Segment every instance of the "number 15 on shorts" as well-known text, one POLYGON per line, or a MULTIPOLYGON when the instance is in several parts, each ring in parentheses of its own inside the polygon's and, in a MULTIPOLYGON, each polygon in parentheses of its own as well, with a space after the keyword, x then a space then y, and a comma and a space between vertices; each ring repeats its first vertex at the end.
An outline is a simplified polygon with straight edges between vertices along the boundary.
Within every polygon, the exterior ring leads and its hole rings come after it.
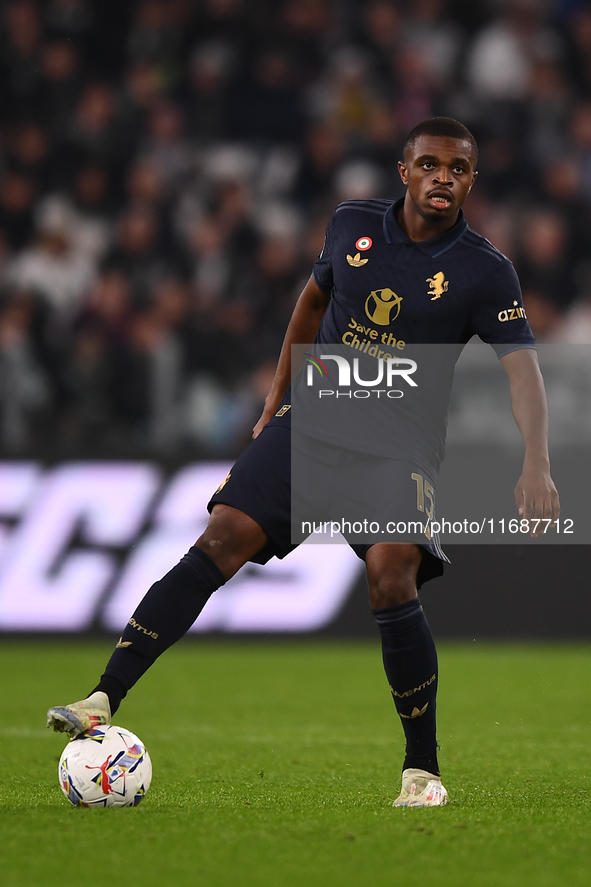
POLYGON ((434 489, 432 485, 429 481, 424 479, 422 475, 417 473, 411 473, 411 479, 416 483, 417 503, 417 510, 426 514, 431 522, 434 517, 434 489))

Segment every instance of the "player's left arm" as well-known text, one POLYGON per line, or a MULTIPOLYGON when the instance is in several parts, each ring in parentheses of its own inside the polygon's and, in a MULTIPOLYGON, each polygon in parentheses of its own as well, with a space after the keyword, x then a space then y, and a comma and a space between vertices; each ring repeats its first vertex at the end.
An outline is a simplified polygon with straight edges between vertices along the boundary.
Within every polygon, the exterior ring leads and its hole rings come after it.
MULTIPOLYGON (((513 414, 524 441, 525 453, 522 473, 515 488, 515 500, 520 516, 529 519, 557 519, 560 512, 559 497, 551 476, 548 448, 548 412, 546 394, 536 351, 531 348, 524 348, 505 355, 501 360, 510 382, 510 395, 513 414)), ((540 535, 543 531, 543 524, 539 530, 532 535, 540 535)))

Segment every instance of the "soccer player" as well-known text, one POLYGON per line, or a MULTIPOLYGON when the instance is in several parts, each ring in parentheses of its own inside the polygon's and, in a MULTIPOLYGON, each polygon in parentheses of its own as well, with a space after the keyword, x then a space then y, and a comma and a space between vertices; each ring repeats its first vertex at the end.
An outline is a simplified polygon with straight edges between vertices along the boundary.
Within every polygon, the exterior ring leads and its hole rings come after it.
MULTIPOLYGON (((205 532, 175 567, 151 587, 127 624, 97 686, 85 700, 48 711, 48 725, 73 737, 95 725, 107 724, 129 690, 160 655, 186 633, 211 595, 249 560, 265 564, 273 555, 282 558, 294 548, 291 535, 290 418, 291 345, 299 343, 341 344, 357 356, 362 344, 354 329, 364 330, 378 361, 402 356, 407 345, 444 344, 462 346, 475 334, 493 346, 509 378, 512 410, 524 442, 525 458, 514 496, 522 518, 558 518, 560 502, 550 474, 547 440, 547 404, 533 337, 523 310, 519 284, 511 262, 466 224, 461 208, 476 179, 477 146, 471 132, 452 118, 432 118, 416 126, 409 134, 398 169, 407 192, 402 200, 352 200, 339 205, 328 225, 324 248, 294 309, 263 414, 253 430, 253 441, 208 503, 211 516, 205 532)), ((435 644, 417 594, 423 582, 442 573, 445 556, 434 537, 417 542, 349 543, 366 564, 371 604, 381 636, 384 668, 407 741, 401 791, 394 806, 440 806, 449 802, 440 778, 435 720, 438 668, 435 644)), ((354 459, 357 449, 368 459, 395 461, 393 502, 406 500, 418 476, 428 492, 434 487, 445 431, 445 413, 426 419, 419 434, 408 410, 398 420, 409 435, 380 436, 376 451, 369 450, 356 422, 342 445, 354 459)), ((304 434, 314 438, 314 427, 304 434)))

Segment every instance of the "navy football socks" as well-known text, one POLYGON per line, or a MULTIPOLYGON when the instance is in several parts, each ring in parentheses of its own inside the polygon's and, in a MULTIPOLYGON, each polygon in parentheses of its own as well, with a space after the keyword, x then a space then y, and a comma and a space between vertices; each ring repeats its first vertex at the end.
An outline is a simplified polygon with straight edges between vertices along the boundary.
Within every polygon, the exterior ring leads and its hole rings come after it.
POLYGON ((396 708, 401 719, 406 738, 406 756, 403 768, 419 768, 439 776, 437 756, 436 723, 436 697, 438 678, 438 664, 435 644, 422 607, 418 598, 398 606, 374 611, 374 615, 381 634, 384 666, 396 708))
MULTIPOLYGON (((127 692, 163 652, 183 636, 195 621, 211 594, 225 583, 224 575, 202 550, 193 546, 175 567, 151 587, 129 621, 99 683, 91 692, 101 690, 108 695, 112 715, 116 712, 127 692)), ((420 602, 416 599, 400 606, 373 611, 381 633, 384 666, 406 737, 406 757, 403 769, 415 767, 438 775, 436 727, 437 656, 433 639, 420 602)))
POLYGON ((212 593, 225 583, 225 577, 205 552, 194 545, 177 565, 170 570, 163 578, 152 585, 129 621, 107 665, 100 682, 91 692, 99 690, 107 694, 113 715, 128 691, 163 652, 181 638, 194 623, 212 593))

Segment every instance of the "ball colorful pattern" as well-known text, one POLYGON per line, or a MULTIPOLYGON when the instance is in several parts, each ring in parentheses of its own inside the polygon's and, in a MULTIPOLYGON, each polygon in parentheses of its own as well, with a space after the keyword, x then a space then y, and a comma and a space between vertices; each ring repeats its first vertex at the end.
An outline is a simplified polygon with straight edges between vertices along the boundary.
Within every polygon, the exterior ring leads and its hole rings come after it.
POLYGON ((113 726, 100 727, 90 730, 68 743, 61 756, 58 769, 60 786, 64 794, 74 806, 87 807, 122 807, 137 806, 145 795, 151 783, 152 767, 148 752, 139 738, 123 727, 113 726))

